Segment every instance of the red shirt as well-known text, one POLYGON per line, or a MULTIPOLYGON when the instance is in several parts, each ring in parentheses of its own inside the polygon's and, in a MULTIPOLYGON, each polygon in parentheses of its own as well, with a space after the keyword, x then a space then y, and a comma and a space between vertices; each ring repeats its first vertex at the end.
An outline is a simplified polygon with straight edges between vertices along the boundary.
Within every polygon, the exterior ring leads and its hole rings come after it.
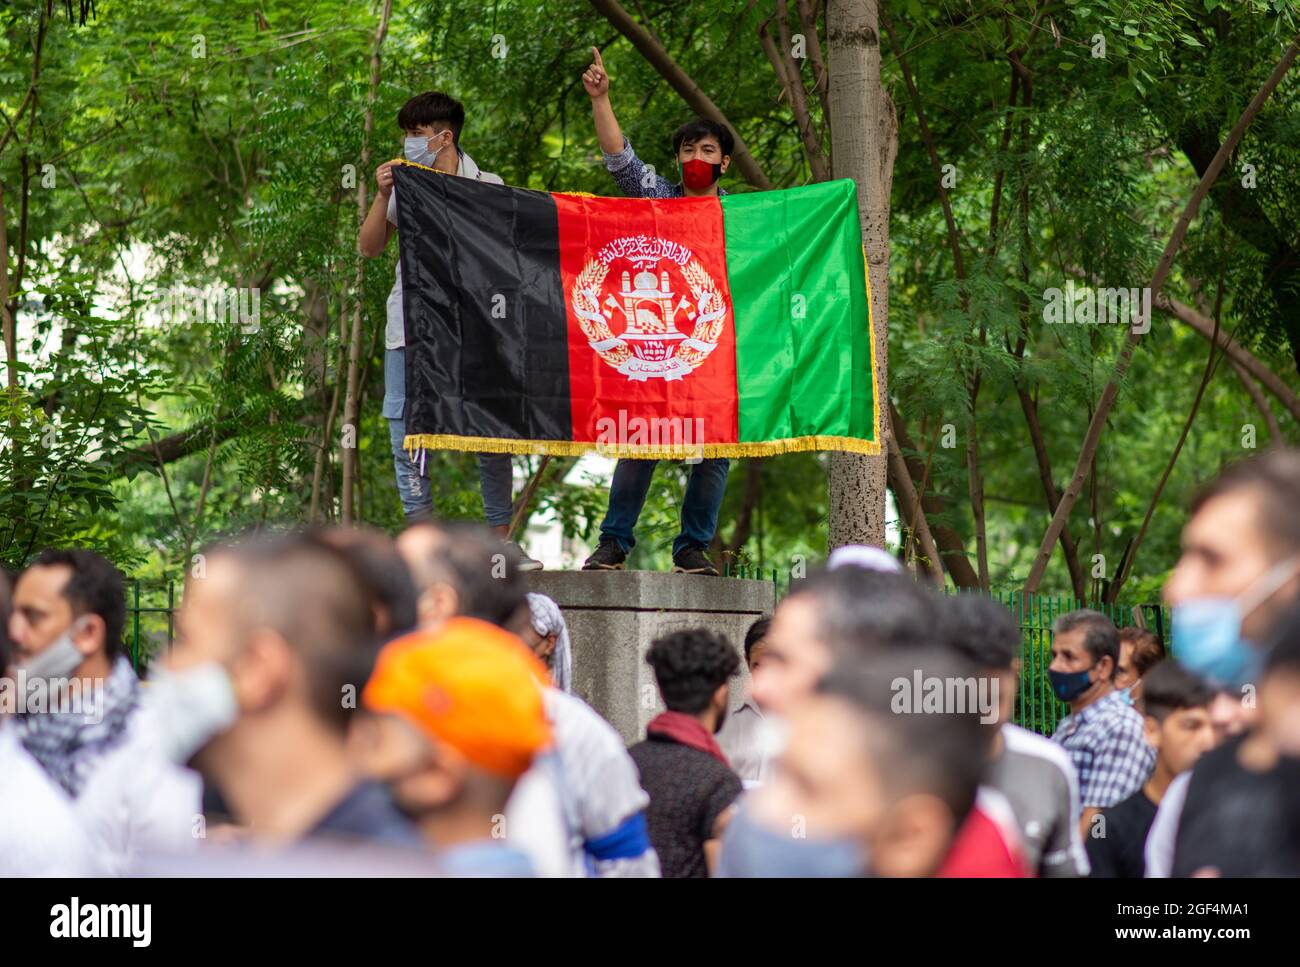
POLYGON ((939 878, 1023 878, 1029 875, 1017 842, 1008 838, 1001 826, 977 804, 968 815, 954 838, 947 855, 936 874, 939 878))

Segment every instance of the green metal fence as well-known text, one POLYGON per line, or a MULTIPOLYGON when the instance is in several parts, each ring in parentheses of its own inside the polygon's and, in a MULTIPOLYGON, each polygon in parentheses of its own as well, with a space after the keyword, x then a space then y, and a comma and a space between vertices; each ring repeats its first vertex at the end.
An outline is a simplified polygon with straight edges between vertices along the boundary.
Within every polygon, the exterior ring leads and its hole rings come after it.
MULTIPOLYGON (((1141 623, 1163 637, 1168 625, 1167 613, 1157 604, 1085 604, 1067 596, 1027 595, 1019 592, 991 595, 1009 610, 1021 630, 1022 640, 1021 670, 1014 721, 1024 727, 1049 736, 1069 709, 1052 694, 1047 670, 1051 660, 1052 624, 1059 615, 1085 606, 1105 613, 1120 627, 1141 623)), ((154 657, 169 648, 174 640, 175 581, 133 581, 128 582, 128 598, 126 635, 133 664, 138 672, 154 657)), ((778 601, 789 590, 789 577, 774 569, 762 574, 755 568, 726 568, 729 576, 773 581, 778 601)))
POLYGON ((1046 735, 1054 733, 1058 721, 1068 713, 1068 707, 1054 697, 1047 672, 1051 661, 1052 625, 1061 614, 1086 607, 1105 613, 1119 628, 1140 624, 1164 638, 1168 623, 1168 615, 1160 604, 1125 604, 1085 603, 1068 596, 1026 595, 1019 592, 992 595, 1008 609, 1020 627, 1022 638, 1021 670, 1014 719, 1021 726, 1046 735))
POLYGON ((150 581, 132 580, 127 582, 127 603, 125 635, 133 667, 139 673, 153 657, 169 649, 175 637, 174 616, 176 605, 176 586, 174 581, 150 581))

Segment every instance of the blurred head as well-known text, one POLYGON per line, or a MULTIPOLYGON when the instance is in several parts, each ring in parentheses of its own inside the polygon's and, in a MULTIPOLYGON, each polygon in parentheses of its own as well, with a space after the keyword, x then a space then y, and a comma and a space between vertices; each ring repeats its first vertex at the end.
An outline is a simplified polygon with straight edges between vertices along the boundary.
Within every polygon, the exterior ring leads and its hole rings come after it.
POLYGON ((350 562, 371 602, 376 636, 382 641, 407 633, 414 629, 416 621, 416 594, 413 581, 395 542, 385 534, 372 528, 339 526, 321 530, 317 538, 340 551, 350 562))
POLYGON ((417 597, 417 623, 420 630, 435 631, 454 616, 473 617, 503 627, 512 623, 525 601, 525 594, 515 560, 508 555, 502 542, 486 527, 474 524, 458 523, 443 525, 420 523, 407 528, 398 538, 397 545, 414 581, 417 597))
POLYGON ((1166 601, 1173 606, 1200 599, 1236 599, 1242 609, 1240 635, 1248 641, 1263 641, 1274 621, 1293 603, 1300 599, 1300 464, 1300 451, 1275 449, 1231 465, 1199 493, 1191 506, 1191 517, 1182 531, 1182 553, 1163 590, 1166 601))
POLYGON ((690 629, 671 633, 653 641, 646 655, 646 662, 652 666, 661 697, 668 709, 698 718, 716 733, 725 721, 727 709, 728 680, 739 670, 739 656, 725 637, 704 629, 690 629))
POLYGON ((42 551, 17 580, 13 593, 12 612, 7 622, 17 663, 28 662, 67 635, 83 659, 77 674, 83 674, 88 661, 113 659, 119 654, 125 618, 125 585, 121 573, 107 560, 95 552, 77 549, 42 551))
MULTIPOLYGON (((253 733, 288 716, 305 718, 343 739, 352 707, 343 700, 349 689, 359 692, 373 661, 371 603, 346 558, 333 547, 301 535, 257 537, 237 545, 217 545, 204 550, 202 571, 189 577, 176 621, 177 640, 167 663, 173 674, 204 664, 218 665, 228 675, 238 710, 238 720, 229 732, 253 733)), ((223 737, 217 737, 203 754, 218 762, 225 749, 223 737)))
POLYGON ((997 679, 998 685, 998 723, 1004 723, 1012 719, 1018 682, 1021 648, 1021 634, 1008 609, 996 601, 979 593, 960 593, 944 601, 940 614, 940 625, 943 641, 984 676, 997 679))
POLYGON ((1192 767, 1201 755, 1217 744, 1218 738, 1211 718, 1210 709, 1215 693, 1210 685, 1174 661, 1166 660, 1158 663, 1144 678, 1142 706, 1146 741, 1157 751, 1157 768, 1164 770, 1167 778, 1172 778, 1192 767))
POLYGON ((951 652, 924 647, 906 651, 897 650, 845 658, 823 679, 815 693, 798 701, 789 714, 790 734, 778 767, 754 803, 755 816, 773 829, 789 829, 802 823, 810 839, 851 839, 861 844, 865 868, 881 876, 928 876, 940 867, 957 829, 971 809, 988 754, 991 735, 975 711, 901 711, 896 701, 901 682, 911 683, 916 671, 943 679, 968 677, 974 671, 951 652))
POLYGON ((1111 686, 1119 658, 1119 638, 1117 629, 1109 618, 1097 611, 1081 609, 1060 616, 1053 625, 1052 658, 1049 670, 1055 688, 1058 682, 1067 680, 1065 676, 1073 676, 1078 684, 1064 693, 1058 687, 1057 696, 1072 703, 1089 701, 1105 693, 1111 686))
POLYGON ((1257 717, 1257 703, 1246 703, 1242 695, 1231 689, 1224 689, 1216 692, 1209 706, 1209 712, 1212 726, 1215 732, 1217 742, 1242 734, 1253 725, 1257 717))
POLYGON ((810 693, 837 656, 861 649, 920 646, 933 637, 932 622, 936 606, 934 596, 908 576, 866 570, 855 567, 842 567, 812 575, 782 600, 776 609, 765 640, 767 645, 762 666, 754 675, 753 696, 762 709, 781 715, 796 699, 810 693))
POLYGON ((1120 652, 1117 670, 1113 680, 1116 688, 1130 689, 1135 702, 1140 696, 1140 681, 1145 673, 1165 658, 1165 648, 1159 637, 1151 631, 1133 626, 1119 629, 1120 652))
POLYGON ((372 716, 372 774, 390 783, 396 801, 415 819, 434 824, 453 815, 475 822, 478 834, 502 812, 516 781, 551 740, 541 695, 546 671, 513 634, 481 621, 456 617, 436 633, 418 632, 385 645, 362 699, 372 716))

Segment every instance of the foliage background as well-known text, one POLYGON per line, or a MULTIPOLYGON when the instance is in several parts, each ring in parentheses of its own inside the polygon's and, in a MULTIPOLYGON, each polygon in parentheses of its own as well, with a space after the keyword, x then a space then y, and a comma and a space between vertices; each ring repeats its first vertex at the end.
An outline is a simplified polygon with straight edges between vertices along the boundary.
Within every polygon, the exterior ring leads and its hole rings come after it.
MULTIPOLYGON (((45 545, 98 546, 135 576, 178 576, 195 547, 223 533, 306 521, 321 453, 320 516, 339 515, 339 429, 322 441, 354 287, 357 208, 346 166, 359 166, 377 4, 232 0, 217 7, 100 0, 83 22, 75 5, 19 0, 0 11, 0 101, 6 132, 0 152, 11 312, 18 326, 15 384, 0 400, 0 560, 16 567, 45 545), (263 312, 256 334, 217 324, 162 325, 158 297, 176 286, 260 286, 263 312)), ((1197 152, 1216 147, 1296 29, 1290 2, 911 0, 885 3, 895 41, 882 37, 885 80, 899 113, 900 145, 893 186, 890 339, 892 393, 928 474, 916 482, 944 504, 929 522, 947 526, 974 553, 965 428, 978 422, 992 587, 1010 589, 1022 582, 1049 517, 1016 387, 1033 394, 1058 488, 1063 485, 1122 337, 1117 327, 1043 325, 1042 294, 1080 271, 1126 287, 1143 287, 1197 176, 1197 152), (957 277, 930 157, 902 71, 911 72, 939 160, 954 167, 953 208, 968 271, 957 277), (1011 53, 1033 74, 1033 101, 1008 107, 1011 53), (963 374, 978 365, 983 381, 973 412, 963 374), (1023 362, 1009 351, 1029 319, 1023 362), (990 221, 999 174, 1002 198, 997 230, 990 221)), ((412 92, 447 89, 467 104, 466 150, 514 186, 610 193, 580 79, 593 44, 604 52, 623 129, 645 159, 671 172, 667 134, 690 114, 669 85, 590 4, 579 0, 398 2, 382 55, 371 166, 401 152, 395 112, 412 92)), ((1211 309, 1222 285, 1221 322, 1295 391, 1300 353, 1299 85, 1293 76, 1274 94, 1192 227, 1169 291, 1211 309), (1239 187, 1247 162, 1258 172, 1255 188, 1239 187)), ((1129 374, 1071 526, 1085 570, 1100 555, 1099 593, 1134 536, 1197 391, 1209 343, 1159 311, 1129 374)), ((646 0, 626 5, 722 109, 777 186, 802 184, 812 176, 788 97, 764 53, 758 31, 785 3, 646 0)), ((732 562, 781 568, 825 553, 827 456, 798 454, 733 465, 718 547, 732 562)), ((1182 514, 1195 488, 1223 465, 1261 446, 1300 440, 1295 420, 1273 401, 1282 439, 1271 439, 1256 405, 1226 363, 1218 365, 1155 514, 1125 597, 1152 600, 1175 557, 1182 514)), ((397 251, 363 263, 359 518, 387 530, 401 525, 381 407, 383 312, 397 251)), ((651 493, 633 566, 665 567, 685 478, 666 464, 651 493)), ((547 479, 535 511, 554 510, 568 534, 591 538, 605 506, 600 486, 547 479)), ((473 455, 430 455, 438 513, 459 518, 481 513, 473 455)), ((1058 552, 1043 590, 1068 593, 1072 583, 1058 552)), ((813 96, 814 123, 828 149, 834 138, 813 96)))

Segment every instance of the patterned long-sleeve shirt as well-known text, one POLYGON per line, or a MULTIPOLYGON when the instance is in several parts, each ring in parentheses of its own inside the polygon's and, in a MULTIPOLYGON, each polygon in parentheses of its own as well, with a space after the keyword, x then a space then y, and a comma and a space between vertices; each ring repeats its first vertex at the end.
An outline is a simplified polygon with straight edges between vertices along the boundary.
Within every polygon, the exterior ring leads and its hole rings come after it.
MULTIPOLYGON (((629 197, 664 198, 684 197, 683 184, 671 182, 657 173, 653 166, 645 164, 636 154, 625 135, 623 150, 616 154, 603 153, 604 162, 622 193, 629 197)), ((718 195, 725 195, 726 191, 719 187, 718 195)))

